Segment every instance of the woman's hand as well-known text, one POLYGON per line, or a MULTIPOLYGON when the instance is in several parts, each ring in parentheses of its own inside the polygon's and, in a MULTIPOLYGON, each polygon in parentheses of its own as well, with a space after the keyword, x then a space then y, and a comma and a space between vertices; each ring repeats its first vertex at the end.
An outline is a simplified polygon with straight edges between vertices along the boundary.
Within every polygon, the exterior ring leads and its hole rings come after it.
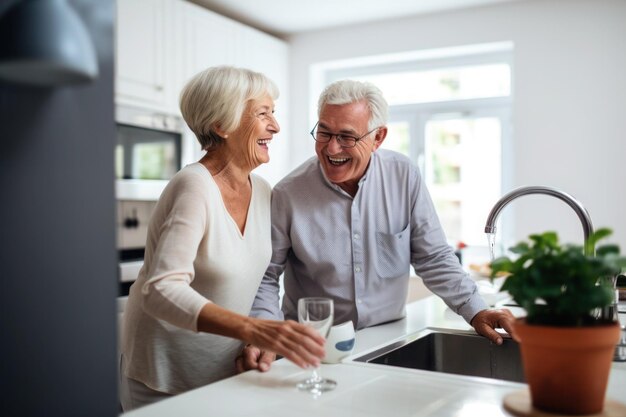
POLYGON ((295 364, 303 368, 310 366, 318 366, 325 353, 324 349, 325 339, 316 331, 312 328, 291 320, 281 321, 258 319, 238 314, 208 301, 203 307, 198 317, 197 326, 198 331, 216 334, 238 339, 253 345, 255 349, 244 349, 245 359, 241 365, 243 370, 248 369, 254 369, 267 370, 277 354, 286 358, 295 364))
POLYGON ((302 368, 319 366, 321 359, 325 356, 324 346, 325 340, 320 334, 310 327, 301 324, 291 320, 283 321, 252 319, 250 330, 250 335, 246 340, 250 342, 237 358, 236 362, 238 373, 251 369, 257 369, 261 371, 268 371, 277 354, 286 358, 302 368))

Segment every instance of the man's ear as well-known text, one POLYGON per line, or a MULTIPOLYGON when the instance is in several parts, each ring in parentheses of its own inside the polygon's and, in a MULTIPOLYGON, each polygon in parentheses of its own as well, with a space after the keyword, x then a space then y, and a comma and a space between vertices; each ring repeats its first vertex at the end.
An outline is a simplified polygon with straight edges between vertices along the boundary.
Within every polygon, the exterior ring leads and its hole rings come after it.
POLYGON ((388 131, 387 126, 383 126, 379 128, 378 127, 374 140, 374 146, 372 150, 372 152, 373 152, 381 146, 385 139, 388 131))

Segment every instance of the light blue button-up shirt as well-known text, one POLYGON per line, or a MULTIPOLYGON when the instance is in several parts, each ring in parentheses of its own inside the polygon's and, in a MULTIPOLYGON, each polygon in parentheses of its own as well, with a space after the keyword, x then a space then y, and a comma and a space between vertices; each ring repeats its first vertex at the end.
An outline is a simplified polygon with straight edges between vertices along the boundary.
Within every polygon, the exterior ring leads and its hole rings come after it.
POLYGON ((359 188, 354 198, 326 178, 316 157, 311 158, 277 184, 272 192, 272 233, 273 255, 256 297, 251 316, 278 319, 284 316, 279 309, 279 277, 284 272, 285 291, 282 308, 285 318, 297 320, 297 300, 302 297, 319 296, 333 298, 335 307, 335 324, 352 320, 356 328, 363 328, 404 317, 411 264, 430 290, 442 298, 449 307, 469 322, 478 311, 487 308, 474 282, 463 270, 447 241, 426 187, 416 166, 406 156, 380 148, 372 156, 368 169, 359 182, 359 188))

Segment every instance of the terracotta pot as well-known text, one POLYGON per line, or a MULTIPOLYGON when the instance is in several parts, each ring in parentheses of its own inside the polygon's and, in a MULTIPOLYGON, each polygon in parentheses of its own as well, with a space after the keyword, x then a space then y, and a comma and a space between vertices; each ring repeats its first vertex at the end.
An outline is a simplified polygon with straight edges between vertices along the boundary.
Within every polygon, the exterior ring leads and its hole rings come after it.
POLYGON ((527 324, 524 319, 518 319, 515 324, 516 338, 519 342, 526 380, 529 385, 533 406, 538 409, 550 412, 577 415, 600 413, 603 409, 606 389, 615 347, 620 337, 620 329, 618 324, 583 327, 561 327, 534 325, 527 324))

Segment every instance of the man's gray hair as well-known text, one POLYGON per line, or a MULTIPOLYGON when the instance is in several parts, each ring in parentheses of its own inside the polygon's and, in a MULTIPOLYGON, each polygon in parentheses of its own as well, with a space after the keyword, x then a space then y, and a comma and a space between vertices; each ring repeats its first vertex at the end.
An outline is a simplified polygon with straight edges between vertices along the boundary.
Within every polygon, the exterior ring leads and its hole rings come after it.
POLYGON ((180 107, 182 116, 189 127, 196 136, 203 150, 207 150, 221 145, 225 140, 214 131, 218 128, 225 132, 232 132, 238 128, 248 101, 261 98, 268 94, 274 100, 278 98, 279 92, 274 82, 263 74, 246 69, 227 66, 218 66, 209 68, 199 73, 189 80, 183 89, 180 96, 180 107))
POLYGON ((377 127, 386 125, 388 117, 388 104, 383 95, 381 90, 372 83, 349 80, 340 80, 333 83, 326 87, 319 97, 318 106, 318 116, 320 115, 323 108, 326 104, 339 105, 348 104, 360 101, 365 100, 370 110, 370 119, 368 125, 369 130, 377 127))

